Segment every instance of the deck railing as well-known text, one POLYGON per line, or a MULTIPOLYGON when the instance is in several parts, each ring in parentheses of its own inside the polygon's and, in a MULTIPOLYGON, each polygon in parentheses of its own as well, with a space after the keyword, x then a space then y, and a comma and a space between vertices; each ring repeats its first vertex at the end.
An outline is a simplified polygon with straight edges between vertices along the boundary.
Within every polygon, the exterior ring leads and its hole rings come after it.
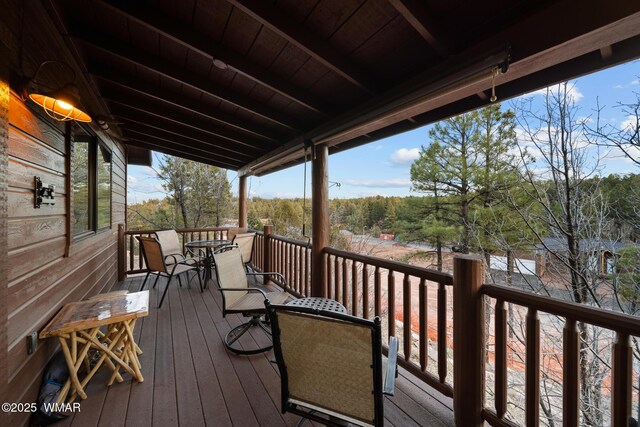
MULTIPOLYGON (((455 256, 452 275, 389 260, 330 248, 324 248, 325 295, 342 303, 351 314, 367 318, 379 315, 383 320, 385 335, 398 337, 401 344, 400 364, 417 377, 454 400, 454 413, 457 425, 480 426, 485 422, 493 426, 517 426, 506 417, 508 396, 507 373, 507 303, 527 311, 524 323, 525 362, 524 366, 525 388, 524 408, 526 425, 539 425, 540 389, 540 313, 564 318, 562 378, 563 426, 577 426, 579 422, 580 377, 579 372, 579 322, 613 331, 616 336, 612 358, 611 426, 627 426, 632 410, 632 362, 631 337, 640 337, 640 321, 636 317, 538 295, 499 285, 485 284, 482 259, 469 256, 455 256), (489 344, 494 346, 494 366, 495 382, 493 407, 485 406, 486 360, 489 344), (493 321, 486 322, 487 302, 489 298, 495 299, 495 312, 493 321), (486 337, 487 324, 494 328, 493 342, 486 337), (436 351, 432 350, 431 336, 436 343, 436 351)), ((296 296, 311 296, 311 247, 307 242, 274 235, 272 227, 265 227, 264 232, 256 232, 252 264, 259 270, 281 272, 296 296)), ((120 264, 127 266, 126 273, 144 272, 135 235, 151 235, 155 230, 127 231, 121 226, 119 234, 122 247, 120 264)), ((226 228, 178 229, 183 243, 196 239, 225 238, 226 228)))
POLYGON ((527 425, 538 425, 540 402, 540 357, 541 351, 539 314, 547 314, 564 318, 562 368, 563 389, 562 394, 563 426, 579 426, 579 418, 580 374, 579 333, 578 326, 580 322, 615 332, 616 339, 612 349, 611 424, 615 426, 628 426, 628 419, 632 411, 631 403, 632 389, 632 352, 630 341, 631 336, 640 336, 640 321, 637 317, 598 308, 538 295, 504 286, 484 284, 480 289, 481 295, 495 299, 495 388, 494 409, 483 408, 483 418, 493 426, 509 426, 514 425, 505 419, 507 407, 507 317, 506 302, 526 309, 525 332, 526 337, 525 406, 525 414, 527 425))
POLYGON ((325 259, 327 296, 342 303, 352 315, 367 318, 380 315, 386 325, 386 336, 398 336, 401 343, 399 363, 408 370, 434 388, 451 397, 454 391, 449 381, 448 356, 450 345, 448 341, 447 320, 451 312, 447 307, 447 288, 453 284, 452 275, 381 258, 354 253, 327 247, 324 251, 325 259), (432 288, 436 297, 437 356, 433 358, 437 369, 429 369, 429 295, 432 288), (411 315, 417 312, 417 320, 411 315))
MULTIPOLYGON (((269 271, 279 272, 284 276, 290 289, 290 292, 299 297, 311 295, 311 247, 308 242, 271 234, 266 236, 268 249, 270 256, 269 271)), ((273 282, 280 284, 277 277, 272 277, 273 282)))
MULTIPOLYGON (((125 230, 123 224, 120 224, 118 232, 119 238, 119 280, 124 280, 127 274, 143 273, 147 271, 136 236, 150 236, 159 230, 125 230)), ((197 240, 227 239, 228 227, 212 227, 210 228, 188 228, 176 229, 181 243, 183 247, 183 253, 185 253, 185 244, 192 241, 197 240)))

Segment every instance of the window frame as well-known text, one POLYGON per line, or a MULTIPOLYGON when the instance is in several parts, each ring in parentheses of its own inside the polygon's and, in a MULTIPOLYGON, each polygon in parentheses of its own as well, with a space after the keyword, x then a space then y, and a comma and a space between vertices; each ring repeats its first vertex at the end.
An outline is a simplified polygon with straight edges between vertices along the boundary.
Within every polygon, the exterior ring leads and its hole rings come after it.
MULTIPOLYGON (((87 167, 88 175, 88 217, 89 229, 77 233, 73 231, 74 215, 74 207, 72 202, 70 205, 69 214, 71 217, 71 227, 72 241, 77 242, 112 229, 113 227, 113 211, 112 207, 113 187, 113 150, 97 136, 92 134, 74 135, 71 139, 72 149, 75 149, 75 144, 84 143, 88 144, 88 163, 87 167), (98 219, 98 158, 101 148, 109 153, 110 160, 109 175, 110 190, 109 193, 109 224, 99 228, 98 219)), ((69 176, 70 188, 73 188, 73 177, 69 176)), ((73 156, 69 155, 69 163, 73 156)))

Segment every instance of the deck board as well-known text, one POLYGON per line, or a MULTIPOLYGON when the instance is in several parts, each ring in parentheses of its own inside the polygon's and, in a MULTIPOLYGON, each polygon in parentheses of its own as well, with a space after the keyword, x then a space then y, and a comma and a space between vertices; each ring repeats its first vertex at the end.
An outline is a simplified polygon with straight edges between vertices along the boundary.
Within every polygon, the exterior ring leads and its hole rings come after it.
MULTIPOLYGON (((157 303, 166 282, 161 278, 156 289, 150 291, 150 315, 136 323, 136 335, 140 346, 144 352, 140 357, 144 383, 131 382, 127 374, 123 383, 105 387, 109 374, 106 369, 96 375, 87 388, 89 398, 81 403, 81 412, 73 414, 59 425, 69 427, 88 426, 295 426, 300 417, 290 414, 282 414, 280 410, 280 378, 272 351, 250 356, 238 356, 228 352, 222 342, 227 331, 244 321, 238 314, 222 318, 221 296, 212 285, 201 294, 197 285, 179 287, 173 282, 162 308, 157 309, 157 303)), ((396 384, 396 395, 385 400, 385 426, 453 426, 452 401, 401 369, 396 384)), ((261 331, 255 330, 241 341, 243 346, 263 345, 268 339, 261 331)), ((113 289, 127 289, 138 291, 143 277, 135 276, 115 285, 113 289)))

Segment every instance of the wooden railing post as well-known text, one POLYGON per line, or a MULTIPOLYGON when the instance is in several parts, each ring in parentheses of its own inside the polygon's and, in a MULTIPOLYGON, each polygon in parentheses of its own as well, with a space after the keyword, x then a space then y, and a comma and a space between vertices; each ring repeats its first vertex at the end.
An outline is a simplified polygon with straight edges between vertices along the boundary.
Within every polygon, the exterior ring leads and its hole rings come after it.
POLYGON ((325 145, 313 146, 312 175, 312 257, 311 261, 312 267, 311 296, 316 297, 326 297, 327 293, 327 287, 326 272, 324 266, 324 249, 329 246, 329 233, 330 229, 329 222, 328 147, 325 145))
POLYGON ((624 427, 630 424, 628 420, 631 415, 632 401, 632 366, 633 358, 630 343, 630 338, 628 334, 617 331, 616 340, 613 347, 612 362, 612 394, 611 398, 612 416, 612 426, 617 427, 624 427))
MULTIPOLYGON (((273 234, 273 225, 265 225, 263 229, 263 272, 273 272, 272 256, 270 248, 271 244, 271 240, 270 235, 273 234)), ((266 277, 267 284, 270 278, 266 277)))
POLYGON ((456 425, 467 427, 482 426, 483 422, 481 413, 484 405, 485 337, 485 320, 484 299, 480 291, 484 280, 484 269, 482 261, 479 257, 461 255, 454 258, 453 293, 454 375, 454 413, 456 425))
POLYGON ((126 278, 126 273, 127 269, 126 264, 126 247, 125 228, 125 224, 118 224, 118 281, 124 281, 126 278))

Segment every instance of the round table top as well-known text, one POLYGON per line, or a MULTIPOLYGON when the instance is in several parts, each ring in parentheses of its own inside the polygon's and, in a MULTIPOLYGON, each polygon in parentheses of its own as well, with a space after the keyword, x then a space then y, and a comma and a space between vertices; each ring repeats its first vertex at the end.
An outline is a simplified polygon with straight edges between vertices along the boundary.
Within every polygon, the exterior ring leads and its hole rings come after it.
POLYGON ((312 308, 320 310, 328 311, 332 311, 340 313, 346 313, 346 308, 340 303, 334 300, 326 298, 318 297, 308 297, 304 298, 295 299, 286 304, 289 306, 294 306, 312 308))
POLYGON ((197 240, 185 243, 185 246, 192 248, 216 248, 223 245, 229 244, 232 242, 228 240, 215 239, 217 240, 197 240))

